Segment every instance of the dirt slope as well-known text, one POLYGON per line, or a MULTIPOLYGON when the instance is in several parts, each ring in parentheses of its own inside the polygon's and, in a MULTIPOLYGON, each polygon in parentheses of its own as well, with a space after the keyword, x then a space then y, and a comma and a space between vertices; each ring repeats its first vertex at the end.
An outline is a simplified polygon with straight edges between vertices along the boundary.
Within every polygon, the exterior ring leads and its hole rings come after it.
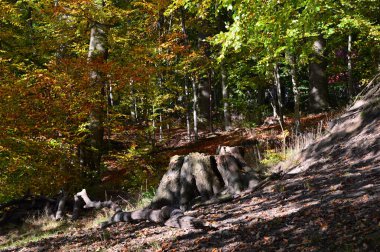
POLYGON ((95 229, 85 230, 74 230, 69 234, 62 234, 37 242, 31 243, 26 247, 13 249, 17 251, 93 251, 100 250, 115 251, 235 251, 380 251, 380 97, 380 84, 369 90, 367 95, 331 124, 330 133, 311 145, 301 153, 296 164, 279 180, 270 182, 261 190, 251 193, 243 194, 228 203, 198 208, 187 213, 206 221, 212 228, 205 230, 180 230, 149 223, 131 224, 120 224, 103 231, 95 229))

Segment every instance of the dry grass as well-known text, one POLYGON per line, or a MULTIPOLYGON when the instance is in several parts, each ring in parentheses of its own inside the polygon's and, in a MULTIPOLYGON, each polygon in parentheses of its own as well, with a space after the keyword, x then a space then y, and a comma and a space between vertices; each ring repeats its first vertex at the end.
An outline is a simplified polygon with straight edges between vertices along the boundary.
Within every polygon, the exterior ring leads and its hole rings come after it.
POLYGON ((65 230, 69 227, 68 223, 65 221, 57 221, 52 219, 52 217, 47 215, 48 214, 44 214, 37 217, 33 216, 26 218, 23 224, 19 227, 8 227, 8 232, 4 235, 0 237, 0 250, 7 248, 12 247, 22 246, 31 242, 38 241, 45 238, 50 237, 65 230))
POLYGON ((274 169, 274 171, 278 170, 280 166, 283 172, 287 171, 291 168, 298 165, 300 153, 311 144, 324 135, 323 128, 323 122, 320 122, 317 127, 317 128, 307 133, 296 135, 291 136, 291 140, 289 145, 285 147, 284 155, 283 161, 278 164, 274 169))

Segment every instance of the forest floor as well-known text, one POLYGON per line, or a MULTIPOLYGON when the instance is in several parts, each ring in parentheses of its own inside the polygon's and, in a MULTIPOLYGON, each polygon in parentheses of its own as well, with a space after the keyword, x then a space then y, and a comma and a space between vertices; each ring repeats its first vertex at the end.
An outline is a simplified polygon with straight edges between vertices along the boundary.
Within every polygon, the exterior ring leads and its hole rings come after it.
MULTIPOLYGON (((229 202, 200 207, 185 213, 203 220, 207 225, 206 229, 190 230, 177 229, 146 222, 131 224, 118 224, 103 230, 96 228, 85 228, 75 225, 63 232, 58 232, 46 238, 17 247, 9 248, 3 251, 290 251, 380 251, 380 102, 361 104, 349 110, 335 121, 335 125, 329 128, 327 133, 302 151, 282 176, 276 180, 270 181, 257 191, 242 193, 229 202)), ((255 138, 261 135, 275 136, 279 131, 271 131, 273 126, 265 126, 257 129, 254 133, 240 130, 227 133, 223 132, 210 138, 205 138, 195 145, 186 146, 180 144, 167 149, 168 155, 183 154, 194 151, 214 153, 217 145, 231 145, 250 137, 255 138)))

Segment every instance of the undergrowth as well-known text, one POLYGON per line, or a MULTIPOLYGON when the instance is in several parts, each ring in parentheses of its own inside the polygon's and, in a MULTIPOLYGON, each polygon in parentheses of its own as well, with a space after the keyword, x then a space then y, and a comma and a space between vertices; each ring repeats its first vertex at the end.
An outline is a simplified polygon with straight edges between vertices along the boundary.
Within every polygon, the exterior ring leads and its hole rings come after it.
MULTIPOLYGON (((102 209, 95 212, 96 213, 91 213, 91 216, 86 216, 74 222, 68 221, 69 220, 56 221, 46 214, 43 214, 39 216, 33 216, 27 217, 21 225, 9 225, 0 231, 0 251, 3 250, 16 247, 22 247, 32 242, 37 242, 59 234, 65 233, 77 228, 86 229, 98 228, 100 223, 110 218, 113 213, 108 209, 102 209)), ((122 207, 126 211, 131 211, 145 207, 151 202, 155 194, 155 188, 146 186, 145 188, 141 188, 139 193, 133 199, 129 200, 123 199, 122 207)))
POLYGON ((299 155, 302 150, 306 148, 317 139, 323 136, 323 125, 321 121, 317 127, 309 132, 301 134, 289 136, 288 143, 283 142, 283 146, 279 149, 267 149, 265 150, 259 163, 264 174, 270 175, 272 168, 280 163, 282 164, 282 170, 286 171, 292 167, 298 165, 298 161, 299 155))
POLYGON ((12 247, 18 247, 23 246, 31 242, 35 242, 55 235, 63 232, 69 228, 70 224, 66 221, 57 221, 53 220, 50 216, 44 214, 37 217, 33 216, 26 218, 23 224, 19 226, 10 225, 4 228, 5 235, 0 236, 0 250, 12 247))

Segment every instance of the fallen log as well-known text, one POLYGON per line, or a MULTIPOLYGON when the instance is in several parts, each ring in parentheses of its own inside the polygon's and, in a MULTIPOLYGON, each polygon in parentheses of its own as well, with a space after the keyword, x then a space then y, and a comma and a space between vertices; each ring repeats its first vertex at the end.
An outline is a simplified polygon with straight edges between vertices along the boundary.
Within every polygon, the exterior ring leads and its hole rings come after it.
POLYGON ((83 190, 77 193, 76 196, 79 196, 84 200, 85 204, 83 207, 84 208, 93 208, 98 209, 105 208, 109 208, 114 211, 117 212, 118 212, 122 211, 121 207, 117 204, 110 200, 106 201, 91 201, 87 194, 86 189, 83 189, 83 190))
POLYGON ((128 212, 119 212, 114 214, 108 221, 102 222, 100 226, 102 229, 110 226, 119 222, 133 223, 139 221, 146 220, 155 223, 162 223, 167 226, 172 227, 187 229, 201 228, 204 226, 201 221, 194 217, 185 215, 183 211, 177 208, 173 208, 169 206, 165 206, 160 209, 155 210, 146 208, 139 210, 128 212))
POLYGON ((100 224, 100 228, 103 229, 119 222, 131 223, 144 220, 149 221, 155 223, 162 223, 167 226, 174 227, 182 228, 184 229, 199 228, 203 227, 202 222, 192 216, 188 216, 184 215, 183 211, 177 208, 172 207, 168 206, 164 206, 159 209, 152 209, 148 207, 140 210, 125 212, 123 212, 118 204, 111 201, 103 201, 105 202, 98 201, 94 202, 89 198, 85 189, 75 195, 80 196, 86 202, 85 208, 94 208, 98 209, 105 208, 110 208, 115 211, 114 215, 108 220, 100 224))

